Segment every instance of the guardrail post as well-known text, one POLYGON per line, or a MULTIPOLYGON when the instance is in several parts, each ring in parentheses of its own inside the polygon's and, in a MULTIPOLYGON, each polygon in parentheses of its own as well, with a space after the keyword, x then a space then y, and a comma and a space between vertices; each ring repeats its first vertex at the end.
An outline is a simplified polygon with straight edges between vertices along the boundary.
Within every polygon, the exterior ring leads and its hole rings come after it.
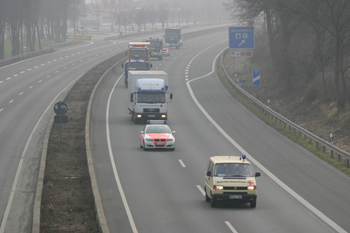
POLYGON ((347 168, 349 168, 349 159, 347 159, 347 168))
POLYGON ((341 157, 339 153, 338 156, 338 161, 341 161, 341 157))
POLYGON ((331 150, 331 158, 335 158, 333 156, 333 150, 331 150))
POLYGON ((318 150, 318 142, 316 142, 316 147, 318 150))
POLYGON ((326 148, 323 144, 323 152, 327 151, 326 150, 326 148))

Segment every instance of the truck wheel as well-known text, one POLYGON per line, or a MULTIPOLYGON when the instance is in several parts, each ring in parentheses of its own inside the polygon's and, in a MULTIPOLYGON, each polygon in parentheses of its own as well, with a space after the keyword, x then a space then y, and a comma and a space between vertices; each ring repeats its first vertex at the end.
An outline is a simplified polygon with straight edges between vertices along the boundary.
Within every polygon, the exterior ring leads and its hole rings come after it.
POLYGON ((252 201, 254 202, 250 202, 250 208, 255 208, 256 206, 256 201, 252 201))

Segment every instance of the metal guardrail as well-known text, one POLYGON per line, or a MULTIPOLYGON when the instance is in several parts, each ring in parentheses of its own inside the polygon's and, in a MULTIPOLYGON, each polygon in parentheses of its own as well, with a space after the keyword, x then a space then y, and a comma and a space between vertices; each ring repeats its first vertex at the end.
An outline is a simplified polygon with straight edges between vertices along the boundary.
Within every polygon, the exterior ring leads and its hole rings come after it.
POLYGON ((347 160, 347 168, 350 167, 349 163, 350 155, 349 153, 337 147, 323 139, 315 135, 289 120, 283 116, 274 111, 257 99, 251 95, 243 89, 236 83, 232 79, 227 72, 225 67, 223 64, 223 58, 225 53, 226 55, 227 49, 223 54, 221 58, 221 65, 229 82, 242 94, 247 98, 251 100, 260 110, 269 114, 277 120, 284 124, 284 127, 289 126, 289 131, 292 127, 294 131, 298 130, 300 136, 301 132, 306 137, 307 137, 316 142, 316 146, 317 150, 321 144, 323 147, 323 152, 325 152, 327 147, 330 150, 332 158, 334 153, 338 155, 339 162, 342 156, 347 160))

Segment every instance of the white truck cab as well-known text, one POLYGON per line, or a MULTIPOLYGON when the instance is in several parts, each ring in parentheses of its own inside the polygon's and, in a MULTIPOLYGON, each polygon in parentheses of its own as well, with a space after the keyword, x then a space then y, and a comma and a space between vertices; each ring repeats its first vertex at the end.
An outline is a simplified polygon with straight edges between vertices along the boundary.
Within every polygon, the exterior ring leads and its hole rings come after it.
POLYGON ((260 176, 260 172, 254 173, 253 169, 249 161, 248 162, 245 155, 239 156, 228 156, 216 156, 210 157, 205 176, 205 199, 207 202, 211 202, 211 207, 215 207, 218 202, 230 203, 234 202, 243 203, 250 203, 250 208, 255 208, 257 199, 257 186, 255 178, 260 176))

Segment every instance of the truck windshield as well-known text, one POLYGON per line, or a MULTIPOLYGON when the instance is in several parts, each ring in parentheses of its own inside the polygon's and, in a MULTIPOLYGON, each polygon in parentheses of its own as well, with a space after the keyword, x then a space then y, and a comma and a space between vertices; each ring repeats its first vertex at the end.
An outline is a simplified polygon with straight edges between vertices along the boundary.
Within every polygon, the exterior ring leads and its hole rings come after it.
POLYGON ((149 70, 149 68, 148 63, 144 62, 128 62, 127 65, 127 70, 149 70))
POLYGON ((165 93, 156 93, 152 92, 148 93, 146 92, 144 93, 138 93, 137 100, 138 103, 165 103, 165 93))
POLYGON ((136 56, 136 54, 139 58, 143 58, 148 57, 148 50, 144 49, 130 49, 129 52, 129 57, 132 58, 136 56))
POLYGON ((151 41, 150 43, 150 47, 153 48, 155 48, 160 49, 162 44, 162 42, 160 41, 151 41))
POLYGON ((252 177, 253 175, 252 169, 250 164, 238 163, 219 163, 215 165, 214 176, 221 177, 252 177))

